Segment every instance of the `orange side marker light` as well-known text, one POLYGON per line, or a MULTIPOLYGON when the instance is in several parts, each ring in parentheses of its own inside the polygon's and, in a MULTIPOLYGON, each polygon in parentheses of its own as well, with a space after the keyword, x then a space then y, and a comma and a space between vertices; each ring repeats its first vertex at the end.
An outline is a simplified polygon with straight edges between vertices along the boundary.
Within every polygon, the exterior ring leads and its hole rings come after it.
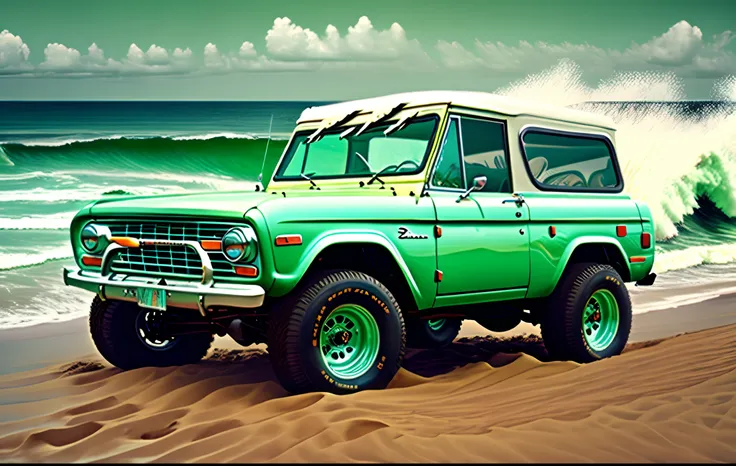
POLYGON ((302 236, 298 234, 293 235, 281 235, 275 238, 275 246, 302 245, 302 236))

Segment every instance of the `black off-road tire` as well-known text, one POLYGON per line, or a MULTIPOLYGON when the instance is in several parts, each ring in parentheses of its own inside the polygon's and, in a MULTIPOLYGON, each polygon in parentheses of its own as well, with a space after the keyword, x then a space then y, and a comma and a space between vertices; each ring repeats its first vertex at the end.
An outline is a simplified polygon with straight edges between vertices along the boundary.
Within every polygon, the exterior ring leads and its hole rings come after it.
POLYGON ((452 343, 459 333, 462 323, 462 319, 456 318, 449 318, 443 319, 444 323, 439 329, 433 329, 428 319, 411 318, 413 319, 407 319, 406 329, 407 335, 407 347, 414 348, 423 348, 428 349, 445 347, 452 343))
POLYGON ((631 328, 632 318, 632 311, 629 293, 620 275, 612 266, 592 263, 572 264, 562 278, 554 293, 546 300, 541 317, 541 327, 544 344, 551 358, 557 360, 570 360, 582 363, 591 362, 620 354, 627 343, 631 328), (608 290, 617 302, 619 318, 618 327, 611 343, 605 349, 595 350, 588 344, 583 333, 583 311, 591 296, 598 290, 608 290))
POLYGON ((134 303, 111 300, 102 301, 97 295, 92 302, 89 321, 90 331, 93 341, 101 355, 111 364, 123 370, 127 370, 145 367, 154 367, 177 366, 199 362, 207 353, 213 340, 213 335, 209 333, 201 333, 178 336, 169 347, 155 349, 145 344, 137 334, 137 320, 139 313, 146 312, 134 303))
POLYGON ((349 270, 323 272, 293 296, 274 306, 270 318, 268 336, 268 350, 274 371, 282 386, 291 393, 322 391, 338 394, 345 394, 367 389, 382 389, 388 385, 400 368, 405 350, 405 326, 399 305, 390 291, 376 279, 363 273, 349 270), (320 334, 329 320, 330 313, 345 303, 359 305, 369 312, 377 324, 379 337, 378 353, 367 372, 355 378, 342 379, 330 371, 322 357, 322 349, 318 343, 320 334))

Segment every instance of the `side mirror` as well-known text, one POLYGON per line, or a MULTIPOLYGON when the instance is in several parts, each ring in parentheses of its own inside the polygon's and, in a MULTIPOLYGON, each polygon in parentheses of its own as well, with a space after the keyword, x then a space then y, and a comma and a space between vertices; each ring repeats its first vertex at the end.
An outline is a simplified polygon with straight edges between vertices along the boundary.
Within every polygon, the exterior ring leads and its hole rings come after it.
POLYGON ((458 203, 469 196, 471 192, 481 190, 484 188, 487 182, 487 176, 478 176, 473 179, 472 186, 466 191, 460 195, 456 202, 458 203))

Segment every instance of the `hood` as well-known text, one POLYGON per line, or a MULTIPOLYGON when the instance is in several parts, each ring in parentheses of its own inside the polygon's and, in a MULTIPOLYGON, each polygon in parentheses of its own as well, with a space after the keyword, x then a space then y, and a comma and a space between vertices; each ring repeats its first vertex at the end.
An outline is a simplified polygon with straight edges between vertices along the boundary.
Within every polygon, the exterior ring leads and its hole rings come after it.
POLYGON ((246 191, 226 192, 205 192, 139 196, 106 196, 84 210, 90 215, 107 217, 124 216, 173 216, 214 217, 236 219, 241 219, 249 209, 266 204, 293 204, 299 198, 299 205, 331 204, 337 202, 357 202, 357 198, 394 198, 394 193, 389 189, 365 188, 343 189, 273 191, 261 192, 246 191), (315 203, 315 198, 321 200, 315 203))
POLYGON ((147 215, 156 216, 179 216, 214 217, 242 219, 246 211, 269 198, 270 194, 248 191, 239 191, 235 192, 209 192, 144 196, 122 196, 106 197, 94 203, 90 209, 90 214, 94 216, 107 216, 105 217, 147 215))

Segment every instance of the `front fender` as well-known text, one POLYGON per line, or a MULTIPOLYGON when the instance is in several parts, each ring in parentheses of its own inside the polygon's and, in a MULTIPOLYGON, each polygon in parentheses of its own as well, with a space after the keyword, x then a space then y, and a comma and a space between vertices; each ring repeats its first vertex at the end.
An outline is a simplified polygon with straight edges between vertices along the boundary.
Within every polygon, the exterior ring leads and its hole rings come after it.
POLYGON ((392 256, 401 270, 417 303, 422 303, 424 299, 421 291, 409 267, 396 247, 388 237, 381 232, 370 230, 361 230, 357 229, 349 231, 342 230, 338 232, 326 232, 315 238, 305 250, 301 256, 295 269, 288 273, 274 272, 275 280, 274 285, 269 294, 275 296, 282 296, 292 290, 304 276, 310 266, 318 255, 328 247, 338 244, 356 243, 377 245, 386 249, 392 256))

